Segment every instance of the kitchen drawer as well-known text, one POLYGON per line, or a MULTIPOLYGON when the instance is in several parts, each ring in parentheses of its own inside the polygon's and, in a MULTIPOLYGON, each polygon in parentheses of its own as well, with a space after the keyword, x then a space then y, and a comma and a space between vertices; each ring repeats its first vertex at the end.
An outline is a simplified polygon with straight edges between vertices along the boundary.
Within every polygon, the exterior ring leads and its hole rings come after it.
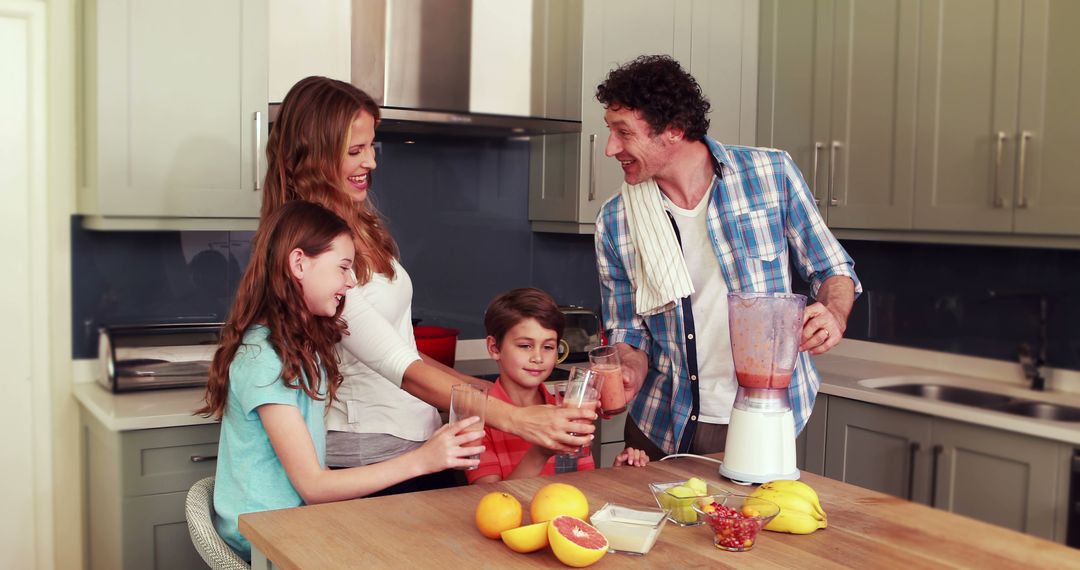
POLYGON ((186 491, 198 480, 215 474, 220 425, 216 424, 198 425, 121 432, 121 453, 120 462, 121 490, 125 497, 186 491))

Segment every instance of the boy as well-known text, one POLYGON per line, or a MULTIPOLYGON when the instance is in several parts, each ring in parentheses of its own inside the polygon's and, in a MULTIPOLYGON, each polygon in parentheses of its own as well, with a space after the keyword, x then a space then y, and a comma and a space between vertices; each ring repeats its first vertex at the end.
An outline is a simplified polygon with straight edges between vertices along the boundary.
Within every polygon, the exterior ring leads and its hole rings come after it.
MULTIPOLYGON (((487 308, 484 321, 487 334, 487 350, 499 366, 499 377, 490 393, 491 397, 519 406, 555 404, 554 396, 542 385, 555 367, 559 340, 562 336, 565 319, 554 300, 542 290, 522 287, 500 295, 487 308)), ((556 460, 551 450, 531 444, 520 438, 491 427, 485 427, 484 450, 477 469, 465 473, 470 484, 556 474, 556 460)), ((559 458, 559 472, 595 469, 593 457, 589 455, 579 459, 559 458)), ((644 451, 627 448, 615 460, 616 467, 625 464, 643 466, 649 461, 644 451)))

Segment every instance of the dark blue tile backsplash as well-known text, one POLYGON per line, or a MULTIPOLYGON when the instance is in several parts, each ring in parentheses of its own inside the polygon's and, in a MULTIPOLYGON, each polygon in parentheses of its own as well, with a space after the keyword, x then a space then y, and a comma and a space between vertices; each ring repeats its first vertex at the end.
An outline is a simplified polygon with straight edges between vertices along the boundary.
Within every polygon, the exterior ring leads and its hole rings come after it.
POLYGON ((854 261, 865 292, 858 300, 849 322, 847 337, 1003 360, 1016 360, 1019 345, 1027 344, 1035 355, 1041 350, 1044 338, 1048 365, 1080 371, 1080 264, 1080 251, 1018 248, 855 241, 843 242, 854 261), (1045 321, 1039 306, 1045 301, 1047 309, 1045 321))
MULTIPOLYGON (((529 151, 527 141, 472 138, 423 138, 411 143, 399 137, 382 137, 372 199, 386 218, 401 249, 401 260, 414 281, 414 316, 426 323, 460 328, 463 338, 481 338, 483 309, 495 295, 510 288, 533 285, 549 292, 561 303, 599 309, 599 291, 591 236, 533 233, 527 220, 529 151)), ((1080 251, 845 241, 865 289, 852 312, 847 337, 1005 360, 1015 360, 1018 345, 1026 343, 1037 353, 1045 327, 1047 361, 1052 366, 1080 370, 1080 251), (1048 308, 1046 321, 1041 323, 1039 307, 1044 297, 1048 308)), ((251 232, 94 232, 82 230, 78 218, 73 219, 73 349, 76 358, 96 357, 96 329, 101 323, 224 320, 249 252, 251 232)))

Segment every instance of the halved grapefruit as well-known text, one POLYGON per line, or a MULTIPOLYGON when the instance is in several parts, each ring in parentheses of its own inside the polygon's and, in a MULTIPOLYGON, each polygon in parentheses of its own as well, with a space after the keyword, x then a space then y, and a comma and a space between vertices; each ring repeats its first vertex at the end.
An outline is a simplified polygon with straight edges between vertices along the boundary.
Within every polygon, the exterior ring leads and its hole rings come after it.
POLYGON ((594 527, 580 519, 566 515, 556 517, 550 521, 548 529, 548 537, 551 548, 558 559, 564 564, 574 567, 586 567, 596 562, 607 553, 609 546, 607 539, 594 527))
POLYGON ((536 551, 548 545, 548 522, 540 522, 503 531, 501 534, 502 541, 511 549, 516 552, 523 553, 528 553, 536 551))

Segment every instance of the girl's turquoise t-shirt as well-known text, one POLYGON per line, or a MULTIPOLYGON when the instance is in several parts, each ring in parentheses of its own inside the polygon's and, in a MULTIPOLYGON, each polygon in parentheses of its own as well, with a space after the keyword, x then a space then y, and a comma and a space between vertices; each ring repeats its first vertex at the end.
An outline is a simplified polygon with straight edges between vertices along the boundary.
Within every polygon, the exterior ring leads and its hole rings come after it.
MULTIPOLYGON (((257 412, 259 406, 267 404, 282 404, 298 407, 312 438, 320 466, 325 466, 325 444, 326 434, 324 420, 326 400, 318 401, 312 399, 301 389, 289 389, 281 379, 282 363, 268 341, 269 329, 261 325, 254 325, 245 332, 243 342, 231 364, 228 397, 221 425, 214 495, 214 524, 219 534, 243 558, 250 561, 250 542, 239 533, 238 520, 240 514, 299 506, 304 503, 291 483, 273 448, 257 412)), ((320 393, 325 393, 325 372, 321 372, 320 393)))

